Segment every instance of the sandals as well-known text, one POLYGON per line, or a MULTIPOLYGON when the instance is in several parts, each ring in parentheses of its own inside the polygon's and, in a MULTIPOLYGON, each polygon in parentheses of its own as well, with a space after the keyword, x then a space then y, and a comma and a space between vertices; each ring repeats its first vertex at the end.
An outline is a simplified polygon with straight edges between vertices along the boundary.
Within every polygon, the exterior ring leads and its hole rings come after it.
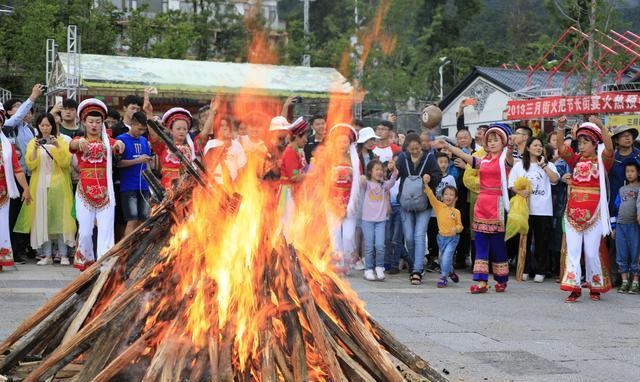
POLYGON ((471 286, 470 287, 470 293, 473 294, 477 294, 486 293, 488 290, 488 288, 486 284, 483 286, 481 286, 476 284, 471 286))
POLYGON ((459 276, 454 272, 452 272, 449 276, 454 283, 458 283, 459 281, 459 276))
POLYGON ((507 283, 497 283, 495 286, 495 291, 498 292, 505 292, 505 291, 507 287, 507 283))
POLYGON ((599 292, 590 292, 590 299, 593 301, 600 301, 601 297, 601 296, 599 292))
POLYGON ((410 276, 410 281, 412 285, 418 285, 422 284, 422 276, 421 274, 417 272, 413 272, 410 276))
POLYGON ((565 300, 566 303, 575 303, 580 296, 581 298, 581 292, 579 292, 573 291, 575 292, 571 292, 571 293, 565 300))
POLYGON ((439 278, 437 285, 438 288, 442 288, 446 287, 448 282, 447 278, 443 276, 439 278))

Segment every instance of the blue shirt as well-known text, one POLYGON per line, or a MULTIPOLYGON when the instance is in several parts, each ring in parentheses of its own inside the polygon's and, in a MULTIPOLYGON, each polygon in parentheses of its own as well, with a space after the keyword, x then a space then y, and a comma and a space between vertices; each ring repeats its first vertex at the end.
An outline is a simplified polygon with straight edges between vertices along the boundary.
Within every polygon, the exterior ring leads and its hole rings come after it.
POLYGON ((617 216, 618 209, 615 204, 615 200, 618 195, 619 190, 624 184, 626 179, 625 168, 623 162, 625 159, 634 157, 640 160, 640 150, 634 147, 633 146, 631 154, 623 157, 617 149, 615 152, 614 159, 614 163, 608 174, 609 182, 609 208, 610 216, 613 217, 617 216))
POLYGON ((14 115, 5 121, 3 128, 3 130, 8 139, 13 143, 21 166, 25 174, 29 177, 30 173, 25 162, 26 148, 30 140, 35 137, 34 130, 26 123, 23 120, 33 106, 33 103, 29 98, 23 102, 14 115))
MULTIPOLYGON (((131 166, 119 168, 120 182, 120 192, 133 191, 149 191, 149 186, 141 175, 147 166, 145 163, 142 163, 131 166)), ((151 151, 150 146, 146 138, 142 136, 135 138, 127 133, 118 136, 117 139, 123 142, 125 146, 124 152, 121 156, 120 160, 132 160, 137 158, 144 154, 151 156, 151 151)))

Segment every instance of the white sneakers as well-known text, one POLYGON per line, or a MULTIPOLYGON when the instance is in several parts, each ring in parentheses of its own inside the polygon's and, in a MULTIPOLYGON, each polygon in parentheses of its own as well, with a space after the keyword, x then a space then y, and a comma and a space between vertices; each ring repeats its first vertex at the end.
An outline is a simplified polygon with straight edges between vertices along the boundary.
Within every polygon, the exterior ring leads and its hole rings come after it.
POLYGON ((357 259, 359 260, 355 263, 354 268, 356 270, 363 270, 365 269, 364 264, 362 260, 363 259, 357 259))
POLYGON ((385 268, 383 267, 376 267, 375 270, 371 269, 364 270, 364 278, 369 281, 374 281, 378 280, 381 281, 385 279, 385 272, 384 274, 385 268))
POLYGON ((540 283, 544 282, 545 278, 545 276, 544 275, 536 274, 534 278, 534 282, 539 283, 540 283))
POLYGON ((370 269, 368 269, 364 271, 364 278, 369 281, 376 281, 376 277, 374 273, 374 270, 370 269))
POLYGON ((70 262, 68 257, 66 256, 62 256, 60 260, 60 265, 66 266, 70 265, 70 262))
POLYGON ((48 256, 50 257, 45 257, 38 261, 37 264, 38 265, 51 265, 53 264, 53 260, 52 257, 48 256))
POLYGON ((529 279, 529 274, 525 273, 522 276, 522 281, 528 281, 529 279))

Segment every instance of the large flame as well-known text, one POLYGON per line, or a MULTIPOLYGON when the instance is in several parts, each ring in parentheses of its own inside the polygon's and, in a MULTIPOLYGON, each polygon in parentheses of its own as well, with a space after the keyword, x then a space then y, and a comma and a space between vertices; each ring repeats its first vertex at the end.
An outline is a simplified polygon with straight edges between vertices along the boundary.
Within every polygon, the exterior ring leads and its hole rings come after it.
MULTIPOLYGON (((259 350, 264 341, 277 341, 283 348, 287 346, 287 325, 282 321, 283 313, 300 311, 304 296, 288 292, 295 289, 290 267, 293 261, 284 242, 279 186, 275 183, 262 181, 258 175, 263 169, 266 152, 248 156, 248 163, 233 182, 226 181, 221 185, 209 178, 210 187, 195 189, 192 196, 192 210, 173 230, 170 243, 163 251, 166 260, 155 272, 173 272, 172 285, 165 285, 175 293, 156 305, 147 307, 149 314, 146 325, 150 327, 161 323, 164 310, 179 310, 171 330, 167 328, 158 338, 157 344, 174 335, 181 341, 190 341, 195 349, 206 349, 210 346, 229 343, 234 368, 259 380, 259 350), (218 207, 227 203, 231 194, 239 194, 242 200, 237 210, 225 212, 218 207), (269 339, 263 338, 267 328, 275 335, 269 339)), ((348 147, 341 138, 329 134, 329 139, 317 153, 305 180, 296 188, 294 213, 287 225, 289 243, 297 250, 298 260, 316 304, 326 312, 333 312, 329 297, 345 300, 363 318, 367 317, 363 303, 344 279, 337 274, 332 264, 331 230, 330 216, 344 217, 346 208, 333 197, 334 189, 333 168, 348 159, 348 147)), ((213 124, 218 125, 224 117, 259 125, 259 138, 265 141, 265 147, 272 147, 268 130, 270 119, 279 113, 281 100, 265 94, 256 96, 254 90, 248 90, 222 99, 213 124)), ((327 130, 336 123, 352 123, 353 95, 332 94, 327 113, 327 130)), ((248 55, 253 62, 273 63, 275 55, 265 33, 255 33, 248 55)), ((327 380, 326 365, 314 348, 314 341, 305 341, 307 366, 311 380, 327 380)), ((255 75, 247 78, 245 88, 254 89, 262 82, 270 79, 255 75)), ((303 314, 297 314, 305 334, 313 332, 303 314)), ((220 161, 215 155, 207 158, 206 168, 218 166, 220 161)), ((377 37, 382 16, 377 16, 375 28, 377 37)), ((339 325, 343 325, 337 316, 331 315, 331 319, 339 325)), ((369 38, 366 43, 367 50, 372 46, 369 38)))

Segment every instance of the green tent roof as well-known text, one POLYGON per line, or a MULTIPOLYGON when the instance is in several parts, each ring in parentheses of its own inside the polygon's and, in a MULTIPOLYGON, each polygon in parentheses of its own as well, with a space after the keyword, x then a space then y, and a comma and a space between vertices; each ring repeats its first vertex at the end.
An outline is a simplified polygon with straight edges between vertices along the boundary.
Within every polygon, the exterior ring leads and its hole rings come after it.
MULTIPOLYGON (((328 97, 329 93, 347 94, 352 88, 345 78, 334 68, 287 66, 241 63, 181 60, 86 54, 80 54, 81 86, 92 90, 103 90, 123 91, 138 90, 147 86, 155 86, 162 93, 173 93, 198 97, 198 95, 208 96, 214 92, 222 92, 235 93, 242 89, 249 89, 252 93, 284 96, 293 94, 318 98, 328 97)), ((67 73, 67 53, 58 53, 58 61, 64 73, 67 73)))

